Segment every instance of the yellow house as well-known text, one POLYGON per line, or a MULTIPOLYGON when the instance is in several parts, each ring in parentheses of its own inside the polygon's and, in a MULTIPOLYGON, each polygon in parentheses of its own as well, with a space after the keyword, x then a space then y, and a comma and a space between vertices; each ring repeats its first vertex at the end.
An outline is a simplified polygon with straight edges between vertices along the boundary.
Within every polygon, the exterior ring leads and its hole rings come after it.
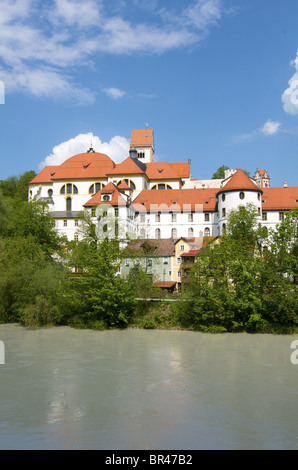
POLYGON ((172 280, 177 282, 177 286, 179 291, 181 290, 182 276, 183 275, 182 268, 182 253, 188 252, 192 249, 199 249, 202 243, 202 239, 190 238, 192 239, 184 238, 180 238, 175 244, 175 254, 172 260, 172 280))

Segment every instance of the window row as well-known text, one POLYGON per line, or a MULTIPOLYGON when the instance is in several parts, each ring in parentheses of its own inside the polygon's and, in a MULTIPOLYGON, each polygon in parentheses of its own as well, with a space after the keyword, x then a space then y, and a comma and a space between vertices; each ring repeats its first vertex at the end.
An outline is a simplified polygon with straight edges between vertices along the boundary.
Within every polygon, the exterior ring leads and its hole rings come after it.
MULTIPOLYGON (((171 238, 174 239, 178 238, 178 233, 176 228, 173 228, 171 231, 171 238)), ((187 233, 188 233, 187 237, 189 238, 193 238, 194 236, 194 229, 191 227, 190 226, 187 233)), ((204 230, 204 235, 205 237, 209 237, 211 234, 210 228, 208 227, 207 226, 204 230)), ((160 239, 161 237, 161 231, 160 229, 156 229, 155 232, 155 239, 160 239)), ((140 232, 140 238, 145 239, 146 237, 146 231, 145 229, 141 229, 140 232)))
MULTIPOLYGON (((64 219, 63 222, 63 226, 66 227, 70 226, 69 223, 73 221, 72 220, 64 219)), ((79 226, 79 221, 80 220, 76 219, 74 221, 74 226, 77 227, 79 226)), ((73 225, 72 223, 71 225, 73 225)))
MULTIPOLYGON (((171 218, 171 222, 177 222, 177 214, 175 213, 170 213, 171 218)), ((189 213, 188 216, 188 222, 194 222, 194 215, 193 213, 189 213)), ((161 213, 157 213, 155 216, 155 222, 160 222, 161 220, 161 213)), ((204 220, 205 222, 209 222, 210 220, 210 215, 209 213, 205 213, 204 216, 204 220)), ((141 214, 140 217, 140 221, 141 223, 145 223, 146 219, 146 214, 141 214)))
MULTIPOLYGON (((226 212, 226 208, 223 208, 222 211, 222 217, 226 217, 227 213, 226 212)), ((261 216, 261 208, 257 208, 257 212, 258 216, 261 216)), ((239 206, 240 210, 242 208, 243 210, 244 206, 239 206)), ((263 220, 265 220, 264 218, 263 220)))
MULTIPOLYGON (((67 194, 71 195, 80 193, 78 191, 78 190, 77 186, 71 183, 67 183, 61 187, 60 192, 61 195, 67 194)), ((92 195, 96 193, 105 187, 105 184, 98 182, 97 183, 93 183, 89 188, 88 193, 92 195)), ((51 196, 53 195, 53 191, 49 189, 49 193, 51 192, 51 196)))
MULTIPOLYGON (((245 193, 242 191, 239 192, 239 197, 241 200, 245 199, 245 193)), ((225 194, 222 194, 222 200, 224 203, 226 196, 225 194)), ((261 198, 261 193, 258 193, 258 200, 262 199, 261 198)))

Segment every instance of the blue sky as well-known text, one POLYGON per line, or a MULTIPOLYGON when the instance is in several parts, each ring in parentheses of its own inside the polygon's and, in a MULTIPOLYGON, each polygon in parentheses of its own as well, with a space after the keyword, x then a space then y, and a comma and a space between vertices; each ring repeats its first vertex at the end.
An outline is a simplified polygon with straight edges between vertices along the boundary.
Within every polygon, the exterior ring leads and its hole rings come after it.
POLYGON ((5 88, 5 103, 0 105, 0 180, 32 169, 37 172, 46 164, 60 164, 65 158, 88 149, 91 139, 95 150, 106 153, 117 162, 127 157, 131 130, 147 126, 154 129, 156 157, 161 161, 192 161, 192 176, 201 179, 209 178, 222 163, 232 168, 242 168, 253 174, 257 167, 269 171, 272 186, 282 186, 285 179, 290 186, 297 185, 298 111, 298 0, 130 0, 0 0, 0 79, 5 88))

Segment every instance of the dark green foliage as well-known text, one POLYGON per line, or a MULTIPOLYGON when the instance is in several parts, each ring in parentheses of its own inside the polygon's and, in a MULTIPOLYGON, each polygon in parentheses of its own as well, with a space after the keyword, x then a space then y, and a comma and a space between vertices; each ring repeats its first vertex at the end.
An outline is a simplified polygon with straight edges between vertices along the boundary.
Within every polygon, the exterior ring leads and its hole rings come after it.
POLYGON ((223 179, 225 176, 225 170, 228 170, 229 168, 228 166, 224 165, 222 165, 222 166, 218 168, 216 172, 213 174, 212 179, 223 179))
POLYGON ((297 277, 297 210, 290 212, 283 223, 266 240, 262 230, 256 227, 256 210, 252 207, 241 208, 230 213, 227 235, 221 238, 218 243, 206 250, 198 258, 193 267, 189 281, 186 285, 183 300, 180 304, 180 321, 185 326, 204 331, 247 331, 251 332, 294 331, 298 329, 298 294, 297 283, 294 282, 297 277), (267 249, 262 251, 265 240, 267 249))
POLYGON ((61 302, 65 313, 71 324, 74 315, 76 323, 80 323, 92 327, 99 324, 108 328, 113 327, 124 327, 128 324, 134 308, 134 300, 135 296, 132 282, 129 280, 124 280, 117 274, 121 260, 121 252, 118 241, 105 239, 102 242, 98 241, 96 245, 87 241, 83 241, 76 246, 69 255, 69 268, 78 272, 71 274, 70 272, 63 285, 63 293, 61 296, 61 302))
POLYGON ((3 181, 0 181, 0 191, 5 198, 9 198, 14 200, 23 201, 27 201, 28 197, 28 184, 37 174, 33 171, 28 171, 18 177, 13 176, 3 181))

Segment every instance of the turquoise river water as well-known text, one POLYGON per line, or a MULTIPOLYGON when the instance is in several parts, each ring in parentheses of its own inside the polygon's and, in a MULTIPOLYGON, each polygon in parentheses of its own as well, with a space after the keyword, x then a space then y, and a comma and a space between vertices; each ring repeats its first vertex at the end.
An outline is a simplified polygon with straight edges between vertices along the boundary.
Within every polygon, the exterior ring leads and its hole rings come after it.
POLYGON ((293 350, 290 346, 297 336, 284 336, 233 334, 215 335, 181 331, 136 330, 106 331, 75 330, 66 327, 31 330, 18 325, 0 325, 0 340, 5 348, 5 363, 0 365, 0 449, 40 449, 167 450, 216 449, 298 449, 298 365, 291 361, 293 350))

